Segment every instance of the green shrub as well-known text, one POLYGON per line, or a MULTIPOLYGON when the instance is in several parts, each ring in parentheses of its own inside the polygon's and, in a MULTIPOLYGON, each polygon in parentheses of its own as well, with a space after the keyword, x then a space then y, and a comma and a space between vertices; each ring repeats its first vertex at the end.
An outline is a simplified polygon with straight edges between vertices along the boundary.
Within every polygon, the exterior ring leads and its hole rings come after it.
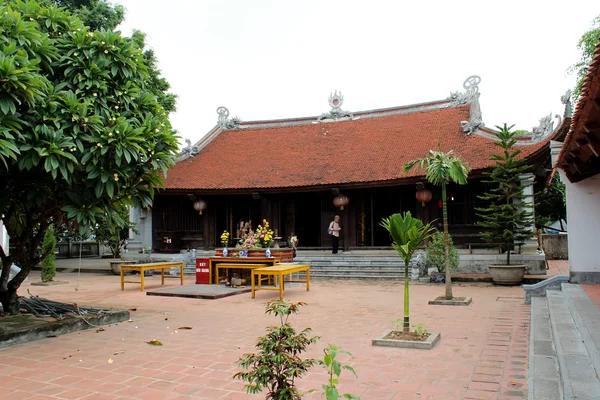
MULTIPOLYGON (((444 236, 443 232, 437 231, 433 236, 426 248, 426 252, 425 261, 428 266, 436 267, 440 273, 445 273, 445 259, 444 236)), ((459 263, 459 256, 457 251, 453 244, 453 241, 450 235, 448 235, 449 254, 451 270, 457 270, 459 263)))
POLYGON ((56 274, 55 254, 56 244, 56 239, 55 235, 54 226, 50 225, 45 234, 43 239, 42 250, 42 255, 45 257, 42 262, 41 278, 43 282, 47 282, 52 281, 56 274))
POLYGON ((310 368, 316 364, 317 360, 313 359, 303 359, 299 356, 306 351, 309 346, 317 341, 318 337, 310 337, 311 329, 307 328, 298 333, 288 322, 288 318, 293 314, 297 314, 301 306, 306 304, 302 302, 292 303, 286 300, 273 300, 266 304, 265 313, 279 318, 280 325, 271 326, 267 328, 267 334, 258 338, 256 345, 258 353, 245 354, 238 360, 238 364, 246 371, 235 373, 234 378, 240 379, 246 382, 245 389, 249 394, 258 394, 264 390, 268 391, 265 399, 274 400, 301 400, 301 395, 295 384, 295 379, 303 376, 310 368))

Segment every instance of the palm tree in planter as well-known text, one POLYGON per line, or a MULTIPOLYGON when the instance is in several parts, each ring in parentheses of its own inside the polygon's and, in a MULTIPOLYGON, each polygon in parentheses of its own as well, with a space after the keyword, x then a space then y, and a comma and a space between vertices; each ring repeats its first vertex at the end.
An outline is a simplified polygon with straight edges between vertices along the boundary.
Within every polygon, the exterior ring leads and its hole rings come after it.
POLYGON ((494 185, 486 194, 478 196, 479 199, 489 202, 489 207, 476 209, 481 220, 478 225, 488 230, 481 234, 485 242, 502 244, 502 250, 506 252, 506 266, 490 266, 490 273, 496 283, 517 284, 521 281, 525 272, 525 266, 510 266, 510 260, 511 252, 515 246, 520 246, 528 239, 532 237, 533 232, 530 228, 533 222, 532 206, 525 201, 528 196, 524 194, 524 189, 533 184, 522 184, 521 175, 530 172, 529 166, 525 165, 525 159, 516 159, 522 150, 512 148, 517 141, 515 137, 516 132, 511 130, 515 125, 508 127, 505 123, 503 127, 497 126, 500 132, 494 133, 499 140, 493 143, 503 149, 500 153, 492 155, 491 159, 497 164, 489 175, 490 179, 484 182, 494 185), (512 277, 504 276, 506 274, 516 274, 512 277), (503 275, 495 277, 497 272, 503 275))
POLYGON ((403 332, 409 333, 410 329, 409 312, 409 264, 417 248, 421 245, 432 235, 435 230, 430 224, 424 224, 421 220, 412 217, 410 211, 403 214, 394 214, 387 218, 382 219, 380 225, 384 227, 389 232, 392 239, 392 245, 404 262, 405 266, 404 293, 404 311, 403 332))
POLYGON ((453 299, 450 268, 450 258, 448 226, 446 194, 446 185, 451 182, 463 185, 467 183, 467 179, 470 169, 461 159, 453 155, 452 151, 445 153, 441 151, 436 151, 430 150, 426 156, 420 159, 413 160, 404 165, 404 171, 407 172, 417 165, 426 171, 426 179, 432 184, 441 186, 442 190, 443 220, 444 241, 445 255, 445 278, 446 282, 445 291, 445 297, 448 301, 453 299))

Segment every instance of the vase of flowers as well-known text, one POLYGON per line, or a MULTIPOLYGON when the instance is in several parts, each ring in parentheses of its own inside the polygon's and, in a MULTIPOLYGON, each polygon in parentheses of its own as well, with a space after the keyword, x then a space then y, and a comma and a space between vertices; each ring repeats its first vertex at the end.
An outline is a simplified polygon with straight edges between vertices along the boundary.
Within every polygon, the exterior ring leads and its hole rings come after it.
POLYGON ((229 240, 230 235, 228 231, 226 229, 221 235, 220 237, 221 243, 223 247, 223 257, 227 257, 228 253, 228 249, 227 248, 229 240))
POLYGON ((265 254, 267 258, 270 258, 271 256, 271 250, 272 249, 268 248, 267 247, 266 252, 265 254))

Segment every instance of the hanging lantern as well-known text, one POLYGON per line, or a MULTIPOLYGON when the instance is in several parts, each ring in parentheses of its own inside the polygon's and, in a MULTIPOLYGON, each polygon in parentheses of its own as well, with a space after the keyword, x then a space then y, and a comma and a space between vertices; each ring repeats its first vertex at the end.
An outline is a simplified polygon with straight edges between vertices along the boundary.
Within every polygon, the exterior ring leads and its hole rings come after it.
POLYGON ((204 210, 207 208, 207 204, 206 201, 200 199, 194 202, 194 209, 197 211, 199 211, 199 214, 202 215, 204 210))
POLYGON ((432 192, 428 189, 425 188, 417 190, 416 194, 416 198, 420 203, 421 201, 422 206, 425 207, 425 203, 428 203, 432 198, 432 192))
POLYGON ((349 205, 349 199, 347 196, 340 194, 334 198, 333 203, 335 207, 339 207, 343 212, 344 208, 344 207, 349 205))

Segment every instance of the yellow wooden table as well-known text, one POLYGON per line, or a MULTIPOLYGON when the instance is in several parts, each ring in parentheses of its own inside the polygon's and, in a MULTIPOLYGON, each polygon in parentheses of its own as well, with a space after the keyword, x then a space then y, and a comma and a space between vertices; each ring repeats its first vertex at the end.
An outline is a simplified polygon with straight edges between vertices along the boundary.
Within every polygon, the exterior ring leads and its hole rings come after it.
MULTIPOLYGON (((218 277, 216 274, 216 268, 218 264, 240 264, 240 268, 245 268, 241 265, 248 264, 254 264, 275 265, 279 263, 279 258, 272 257, 266 258, 268 257, 209 257, 209 269, 210 283, 218 284, 218 277)), ((233 268, 232 266, 227 268, 233 268)))
POLYGON ((281 264, 281 263, 271 267, 253 269, 251 282, 252 288, 252 298, 255 298, 255 292, 259 290, 278 290, 280 295, 280 300, 283 300, 285 285, 284 276, 304 271, 306 272, 306 280, 289 280, 286 282, 291 282, 306 283, 306 290, 310 291, 310 266, 305 264, 281 264), (262 276, 274 276, 280 278, 278 279, 279 287, 262 287, 261 282, 262 276), (255 277, 258 277, 258 286, 255 285, 255 277))
POLYGON ((120 274, 121 278, 121 290, 124 290, 124 283, 134 283, 141 284, 141 291, 144 292, 144 272, 146 271, 160 269, 161 271, 161 276, 162 280, 161 284, 164 285, 165 277, 164 271, 173 267, 179 267, 180 271, 180 276, 168 276, 171 278, 180 278, 182 287, 184 284, 184 262, 155 262, 157 263, 137 264, 130 264, 122 265, 120 274), (141 279, 140 281, 126 281, 124 276, 125 271, 135 271, 140 273, 141 279))
POLYGON ((217 284, 221 278, 219 273, 220 269, 249 269, 251 270, 259 268, 264 268, 269 267, 269 264, 260 263, 215 263, 215 273, 217 284))

